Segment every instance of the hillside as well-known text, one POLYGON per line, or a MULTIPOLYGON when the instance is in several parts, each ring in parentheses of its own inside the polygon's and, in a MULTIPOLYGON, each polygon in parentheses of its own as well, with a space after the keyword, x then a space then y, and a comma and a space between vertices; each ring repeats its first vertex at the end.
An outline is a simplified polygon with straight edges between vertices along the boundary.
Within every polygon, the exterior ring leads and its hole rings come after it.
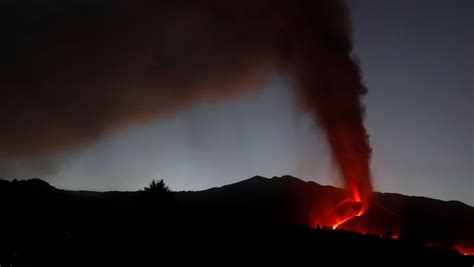
POLYGON ((179 251, 187 255, 195 254, 214 260, 212 251, 231 257, 231 252, 240 251, 242 259, 253 257, 264 258, 271 254, 276 263, 279 258, 343 257, 338 261, 344 261, 351 257, 371 257, 374 253, 387 257, 397 257, 401 261, 413 258, 427 262, 444 260, 472 267, 473 257, 463 256, 456 251, 441 248, 469 249, 473 247, 474 208, 456 201, 443 201, 420 197, 411 197, 398 194, 375 193, 372 207, 363 216, 357 217, 343 224, 335 231, 316 222, 321 221, 319 211, 343 199, 346 194, 344 190, 311 182, 305 182, 291 176, 275 177, 270 179, 257 176, 237 183, 201 191, 170 193, 170 199, 138 192, 106 192, 70 191, 58 189, 38 179, 12 182, 0 181, 1 234, 4 241, 0 243, 0 264, 29 263, 33 266, 42 265, 72 266, 71 258, 78 259, 74 263, 78 265, 93 261, 116 261, 127 260, 160 261, 154 255, 165 255, 179 251))

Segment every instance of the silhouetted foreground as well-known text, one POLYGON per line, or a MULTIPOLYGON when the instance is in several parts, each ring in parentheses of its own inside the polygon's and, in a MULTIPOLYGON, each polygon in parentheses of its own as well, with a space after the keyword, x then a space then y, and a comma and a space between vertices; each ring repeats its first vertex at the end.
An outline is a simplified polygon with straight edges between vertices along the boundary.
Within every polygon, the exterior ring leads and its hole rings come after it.
MULTIPOLYGON (((404 266, 416 262, 426 266, 444 263, 448 266, 473 266, 474 260, 473 256, 465 256, 453 250, 427 247, 423 245, 425 232, 420 237, 407 231, 398 239, 385 238, 342 230, 305 226, 305 220, 311 219, 303 213, 308 208, 304 203, 314 190, 320 190, 319 194, 329 190, 340 190, 332 187, 324 187, 289 177, 269 179, 257 177, 231 185, 199 192, 171 192, 158 182, 141 192, 80 192, 59 190, 38 179, 18 182, 0 181, 0 237, 0 266, 110 266, 123 265, 134 266, 157 265, 170 262, 181 263, 218 263, 224 265, 239 263, 251 265, 261 262, 267 265, 288 262, 292 265, 375 264, 397 264, 404 266)), ((463 218, 454 218, 462 226, 463 221, 471 219, 473 207, 455 205, 464 212, 463 218)), ((463 230, 466 238, 470 238, 470 230, 463 230)), ((446 226, 439 224, 440 229, 446 226)))

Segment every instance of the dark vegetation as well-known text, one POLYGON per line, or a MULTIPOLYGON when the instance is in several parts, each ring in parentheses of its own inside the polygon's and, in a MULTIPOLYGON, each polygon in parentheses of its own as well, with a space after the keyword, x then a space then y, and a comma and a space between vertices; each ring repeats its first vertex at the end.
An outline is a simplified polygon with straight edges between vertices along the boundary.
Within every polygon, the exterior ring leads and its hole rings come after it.
MULTIPOLYGON (((260 262, 266 265, 288 262, 292 265, 319 265, 326 266, 344 264, 383 263, 403 266, 419 262, 423 265, 472 266, 474 260, 472 256, 464 256, 453 250, 423 246, 431 229, 443 233, 453 222, 458 224, 451 235, 441 233, 438 238, 463 238, 471 242, 472 225, 467 225, 473 214, 473 208, 458 202, 449 202, 387 194, 376 195, 376 202, 382 204, 398 214, 409 214, 402 218, 413 228, 404 232, 400 239, 367 235, 341 230, 334 231, 325 227, 312 228, 304 224, 308 222, 307 211, 319 208, 311 200, 325 194, 340 194, 339 189, 332 187, 324 187, 311 182, 307 183, 291 177, 272 178, 255 177, 248 180, 230 185, 198 192, 171 192, 162 180, 153 182, 143 190, 136 192, 106 192, 68 191, 57 189, 38 179, 8 182, 0 180, 0 266, 109 266, 124 265, 133 266, 164 265, 169 262, 180 263, 217 263, 226 265, 238 263, 253 265, 260 262), (413 229, 418 223, 408 216, 418 210, 423 210, 419 220, 432 222, 419 236, 413 229), (443 217, 446 212, 451 218, 443 217), (435 210, 439 218, 430 210, 435 210)), ((353 224, 367 224, 371 216, 383 217, 384 213, 376 209, 353 224)))

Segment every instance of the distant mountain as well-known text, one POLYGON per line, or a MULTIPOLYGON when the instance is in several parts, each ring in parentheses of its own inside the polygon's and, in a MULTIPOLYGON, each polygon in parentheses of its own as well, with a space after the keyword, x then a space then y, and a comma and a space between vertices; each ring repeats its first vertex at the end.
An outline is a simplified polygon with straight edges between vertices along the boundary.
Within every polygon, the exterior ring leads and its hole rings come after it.
POLYGON ((53 191, 57 190, 56 188, 52 186, 48 183, 38 178, 32 178, 34 179, 23 180, 17 181, 19 180, 14 180, 10 182, 9 181, 1 180, 0 178, 0 190, 19 190, 40 191, 53 191))
MULTIPOLYGON (((120 233, 120 238, 137 242, 133 236, 158 235, 159 225, 165 224, 169 232, 164 236, 170 239, 185 240, 179 244, 194 244, 192 240, 206 239, 213 235, 219 236, 225 233, 228 239, 242 240, 242 229, 261 229, 252 233, 265 233, 266 238, 275 235, 275 231, 283 231, 283 235, 289 234, 275 226, 280 225, 293 225, 308 226, 312 229, 324 226, 327 219, 324 215, 327 209, 335 206, 349 194, 345 190, 330 186, 323 186, 313 182, 306 182, 291 176, 287 176, 268 178, 256 176, 241 182, 200 191, 178 192, 173 193, 175 201, 174 207, 165 211, 150 198, 143 198, 141 192, 107 192, 71 191, 58 189, 39 179, 11 182, 0 180, 0 234, 13 243, 28 244, 32 242, 32 248, 41 245, 30 240, 56 240, 52 247, 56 249, 65 249, 69 247, 62 243, 75 241, 79 245, 83 245, 98 236, 106 236, 111 243, 116 233, 120 233)), ((443 201, 422 197, 413 197, 390 193, 374 193, 372 205, 365 214, 347 221, 338 228, 364 233, 368 232, 387 237, 396 237, 410 243, 431 245, 437 247, 451 247, 463 251, 472 251, 474 244, 474 208, 457 201, 443 201)), ((304 241, 307 230, 290 229, 291 235, 296 231, 304 241)), ((335 242, 335 247, 340 245, 333 239, 342 238, 337 235, 323 242, 335 242)), ((9 242, 0 243, 0 261, 2 248, 9 242)), ((369 237, 375 248, 379 244, 369 237)), ((163 233, 159 231, 158 239, 163 239, 163 233)), ((277 235, 282 240, 288 238, 277 235)), ((213 237, 222 242, 221 237, 213 237)), ((5 251, 12 251, 8 246, 5 251)), ((308 232, 309 237, 315 234, 308 232)), ((349 237, 357 239, 362 237, 349 237)))

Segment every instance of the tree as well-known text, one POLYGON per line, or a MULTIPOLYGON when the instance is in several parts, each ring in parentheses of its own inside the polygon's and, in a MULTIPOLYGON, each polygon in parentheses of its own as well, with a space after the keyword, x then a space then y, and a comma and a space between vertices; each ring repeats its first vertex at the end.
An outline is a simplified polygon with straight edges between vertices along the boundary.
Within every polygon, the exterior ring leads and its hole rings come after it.
POLYGON ((144 188, 144 192, 152 194, 166 194, 171 193, 171 191, 167 185, 165 184, 163 179, 157 180, 154 179, 150 184, 150 185, 144 188))
POLYGON ((175 201, 174 194, 165 183, 163 179, 158 180, 152 180, 149 185, 142 190, 140 192, 138 200, 139 208, 142 212, 142 214, 147 214, 147 216, 155 217, 159 217, 168 216, 175 206, 175 201))

